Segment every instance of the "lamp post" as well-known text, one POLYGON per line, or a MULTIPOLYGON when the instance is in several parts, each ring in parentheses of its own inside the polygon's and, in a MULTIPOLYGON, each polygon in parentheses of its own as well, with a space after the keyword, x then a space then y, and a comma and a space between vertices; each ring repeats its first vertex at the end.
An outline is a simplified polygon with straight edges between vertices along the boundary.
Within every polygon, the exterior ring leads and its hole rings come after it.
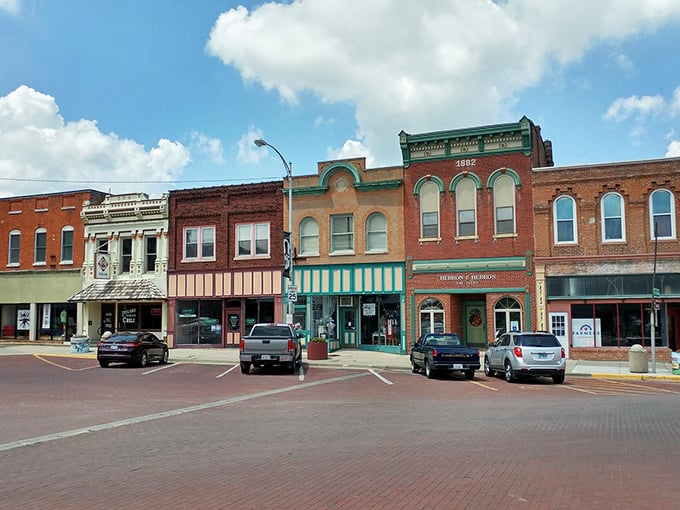
POLYGON ((288 227, 289 241, 287 247, 284 251, 284 255, 289 269, 288 300, 287 322, 293 324, 294 308, 295 303, 297 300, 297 292, 293 285, 293 220, 292 216, 293 212, 292 205, 292 170, 291 163, 286 160, 278 149, 274 146, 262 139, 255 139, 254 144, 259 147, 267 146, 272 149, 280 158, 286 170, 286 177, 288 181, 288 227))

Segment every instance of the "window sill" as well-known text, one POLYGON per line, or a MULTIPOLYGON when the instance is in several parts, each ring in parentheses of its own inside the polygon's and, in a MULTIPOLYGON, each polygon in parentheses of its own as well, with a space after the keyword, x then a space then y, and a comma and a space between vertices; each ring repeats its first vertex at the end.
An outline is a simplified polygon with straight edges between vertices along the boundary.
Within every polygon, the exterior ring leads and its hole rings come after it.
POLYGON ((356 253, 352 250, 348 250, 344 251, 338 251, 329 253, 329 256, 354 256, 355 254, 356 253))
POLYGON ((11 268, 16 267, 20 267, 20 263, 9 263, 5 266, 11 268))
POLYGON ((479 240, 479 236, 477 235, 470 235, 466 236, 458 236, 453 239, 457 242, 459 241, 463 241, 470 240, 477 241, 479 240))
POLYGON ((427 243, 441 243, 442 241, 441 237, 436 237, 438 238, 419 238, 418 241, 420 244, 427 243))
POLYGON ((58 264, 63 266, 68 265, 73 265, 73 261, 62 261, 58 264))
POLYGON ((271 259, 271 255, 267 254, 266 255, 246 256, 238 256, 234 257, 233 261, 240 261, 259 260, 266 260, 271 259))
POLYGON ((375 255, 386 254, 389 252, 386 250, 375 250, 371 251, 367 251, 366 250, 365 255, 375 255))
POLYGON ((190 259, 183 259, 179 262, 182 263, 193 263, 210 262, 214 262, 217 260, 214 258, 198 258, 192 259, 194 258, 190 259))
POLYGON ((518 237, 516 233, 510 233, 506 234, 495 234, 492 239, 514 238, 516 238, 518 237))

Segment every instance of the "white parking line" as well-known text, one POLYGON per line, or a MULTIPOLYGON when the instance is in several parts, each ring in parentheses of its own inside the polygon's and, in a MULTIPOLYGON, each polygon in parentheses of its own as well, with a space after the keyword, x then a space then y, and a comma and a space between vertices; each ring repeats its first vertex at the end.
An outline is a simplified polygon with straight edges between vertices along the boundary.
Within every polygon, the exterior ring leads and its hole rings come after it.
POLYGON ((142 423, 150 421, 228 405, 254 399, 331 383, 344 381, 369 375, 361 372, 348 375, 291 386, 231 398, 147 415, 77 429, 0 444, 0 451, 5 451, 22 447, 64 439, 90 433, 113 429, 119 427, 142 423))
POLYGON ((216 378, 220 378, 228 374, 235 369, 241 365, 234 365, 229 369, 224 372, 223 372, 216 376, 216 378))
POLYGON ((144 375, 150 374, 152 373, 169 368, 180 365, 182 363, 174 363, 172 364, 168 364, 162 365, 158 367, 147 371, 141 374, 144 375))
POLYGON ((370 374, 371 373, 382 381, 386 384, 389 385, 393 385, 393 382, 390 381, 372 369, 369 369, 370 374))

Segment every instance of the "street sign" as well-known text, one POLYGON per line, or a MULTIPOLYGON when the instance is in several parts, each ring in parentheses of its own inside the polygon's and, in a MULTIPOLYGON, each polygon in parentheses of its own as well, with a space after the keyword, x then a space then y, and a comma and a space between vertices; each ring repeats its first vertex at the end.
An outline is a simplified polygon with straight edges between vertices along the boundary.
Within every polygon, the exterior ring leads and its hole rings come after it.
POLYGON ((293 302, 297 302, 297 287, 294 285, 289 285, 287 291, 288 301, 293 302))

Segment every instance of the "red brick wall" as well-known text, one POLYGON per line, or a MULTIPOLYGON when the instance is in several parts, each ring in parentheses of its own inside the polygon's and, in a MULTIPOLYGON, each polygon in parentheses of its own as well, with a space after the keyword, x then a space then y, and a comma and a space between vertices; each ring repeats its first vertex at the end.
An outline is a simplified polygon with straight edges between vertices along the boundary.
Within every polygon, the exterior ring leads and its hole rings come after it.
MULTIPOLYGON (((606 347, 592 348, 584 348, 570 347, 570 358, 576 360, 599 361, 629 361, 629 348, 606 347)), ((657 347, 655 350, 656 361, 663 363, 671 363, 671 349, 663 347, 657 347)), ((651 363, 651 347, 646 348, 651 363)))

